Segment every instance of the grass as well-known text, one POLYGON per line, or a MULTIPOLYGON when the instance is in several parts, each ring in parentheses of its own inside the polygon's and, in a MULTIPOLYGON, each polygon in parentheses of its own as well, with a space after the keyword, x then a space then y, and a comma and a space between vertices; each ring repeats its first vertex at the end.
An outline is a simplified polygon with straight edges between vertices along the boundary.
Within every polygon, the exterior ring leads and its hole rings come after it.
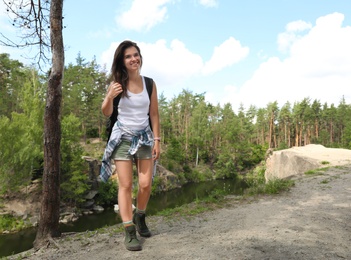
POLYGON ((321 168, 313 170, 306 171, 304 174, 307 175, 323 175, 325 171, 326 171, 330 168, 328 167, 323 167, 325 168, 321 168))

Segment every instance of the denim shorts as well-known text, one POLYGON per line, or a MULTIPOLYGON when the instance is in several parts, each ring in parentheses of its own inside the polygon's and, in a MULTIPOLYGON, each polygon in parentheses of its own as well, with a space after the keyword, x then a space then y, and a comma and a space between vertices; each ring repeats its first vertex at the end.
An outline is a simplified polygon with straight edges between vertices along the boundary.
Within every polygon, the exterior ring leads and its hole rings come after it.
POLYGON ((137 152, 133 155, 130 155, 128 151, 131 145, 131 141, 126 140, 122 140, 120 144, 117 146, 112 154, 111 159, 118 160, 125 160, 140 159, 151 159, 152 157, 152 147, 144 145, 139 148, 137 152))

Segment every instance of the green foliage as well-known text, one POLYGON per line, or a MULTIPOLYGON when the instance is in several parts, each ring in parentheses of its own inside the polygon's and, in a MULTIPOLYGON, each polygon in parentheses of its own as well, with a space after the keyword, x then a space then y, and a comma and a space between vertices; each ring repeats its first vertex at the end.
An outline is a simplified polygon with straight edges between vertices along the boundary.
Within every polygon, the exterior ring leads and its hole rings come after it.
POLYGON ((99 183, 99 187, 98 194, 96 199, 96 203, 99 205, 108 206, 113 205, 117 203, 117 196, 118 192, 117 183, 114 181, 110 179, 106 183, 102 182, 99 183))
POLYGON ((215 177, 216 179, 235 178, 237 175, 237 170, 236 168, 234 155, 229 151, 225 150, 220 154, 218 155, 218 159, 216 163, 215 164, 215 177))
POLYGON ((88 181, 88 177, 85 171, 84 162, 82 158, 83 151, 81 147, 79 142, 80 138, 80 120, 72 114, 71 114, 63 118, 61 125, 62 132, 61 147, 61 196, 64 201, 69 202, 75 204, 81 204, 84 200, 84 196, 90 187, 89 188, 88 181))
POLYGON ((166 158, 177 162, 179 163, 183 163, 185 161, 185 157, 184 150, 182 146, 180 141, 175 138, 171 138, 170 142, 164 155, 166 158))
POLYGON ((294 182, 291 180, 273 179, 274 180, 270 180, 266 183, 264 191, 265 194, 277 194, 282 191, 287 190, 292 186, 294 185, 294 182))
POLYGON ((265 170, 266 170, 263 164, 258 165, 258 166, 245 176, 245 182, 247 183, 248 187, 257 187, 261 186, 265 184, 265 170))
POLYGON ((266 194, 276 194, 282 191, 287 190, 292 186, 294 185, 294 181, 290 180, 282 179, 276 179, 270 180, 266 183, 264 172, 265 174, 265 167, 261 165, 259 165, 250 173, 245 176, 245 180, 248 185, 248 189, 245 189, 245 194, 251 195, 266 194))
POLYGON ((77 60, 77 64, 69 64, 65 69, 65 76, 63 82, 63 106, 62 115, 66 116, 72 113, 75 116, 80 119, 81 134, 86 138, 102 137, 104 131, 102 130, 105 124, 105 118, 101 112, 101 103, 106 92, 107 80, 107 76, 97 64, 95 58, 90 62, 86 62, 85 59, 78 53, 77 60))
POLYGON ((23 64, 16 60, 10 59, 10 55, 5 53, 1 53, 0 56, 0 115, 10 118, 12 112, 21 113, 20 102, 17 101, 21 99, 21 89, 23 85, 23 82, 27 82, 29 77, 30 73, 28 68, 24 68, 23 64))
POLYGON ((22 87, 19 93, 21 98, 18 104, 22 111, 21 113, 13 112, 10 117, 4 116, 0 116, 0 162, 0 180, 2 184, 0 188, 0 193, 10 190, 16 190, 22 185, 26 184, 31 180, 33 172, 37 169, 41 168, 41 164, 43 160, 42 141, 43 129, 43 125, 42 121, 43 115, 42 87, 39 83, 38 78, 34 75, 31 81, 26 81, 26 78, 23 78, 22 87))
POLYGON ((10 216, 11 215, 0 215, 0 233, 4 232, 5 231, 16 231, 29 227, 29 224, 25 222, 22 218, 10 216))
POLYGON ((163 183, 162 184, 162 179, 160 177, 156 176, 153 179, 151 190, 151 195, 154 195, 160 191, 159 188, 163 183))
MULTIPOLYGON (((161 124, 162 152, 160 163, 178 176, 181 182, 206 180, 210 178, 235 178, 240 174, 253 168, 263 160, 267 149, 278 150, 311 143, 317 143, 325 146, 351 149, 351 106, 342 98, 337 106, 306 98, 292 105, 288 102, 280 109, 276 100, 261 109, 251 105, 247 110, 241 105, 236 113, 230 103, 222 105, 205 102, 205 93, 196 94, 184 89, 179 95, 167 101, 162 92, 159 97, 159 108, 161 124), (199 168, 201 164, 208 167, 199 168)), ((43 157, 43 118, 46 87, 46 79, 40 76, 35 69, 26 67, 18 61, 11 60, 8 54, 0 54, 0 83, 0 193, 9 190, 14 190, 30 181, 34 172, 41 172, 43 157)), ((109 75, 99 67, 95 59, 89 62, 78 54, 76 64, 69 64, 65 69, 65 76, 63 82, 62 127, 63 133, 61 145, 61 175, 63 197, 68 200, 75 200, 70 189, 77 188, 79 202, 85 188, 85 171, 81 158, 82 153, 79 143, 82 139, 86 142, 88 137, 96 137, 105 138, 105 125, 106 119, 101 112, 101 103, 109 83, 109 75)), ((94 147, 94 153, 86 154, 101 158, 101 153, 96 152, 104 148, 94 147)))
POLYGON ((85 201, 84 196, 86 194, 90 187, 88 184, 88 180, 87 175, 86 175, 80 171, 73 171, 75 172, 71 172, 69 177, 63 182, 62 182, 60 186, 61 190, 61 196, 62 200, 67 202, 72 203, 75 205, 79 205, 85 201))

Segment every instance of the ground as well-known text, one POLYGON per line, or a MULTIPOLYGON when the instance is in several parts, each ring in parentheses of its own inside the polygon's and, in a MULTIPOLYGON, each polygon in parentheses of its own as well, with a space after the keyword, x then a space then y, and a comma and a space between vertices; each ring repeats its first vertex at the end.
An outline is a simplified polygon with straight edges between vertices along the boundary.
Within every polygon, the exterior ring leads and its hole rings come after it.
MULTIPOLYGON (((190 217, 178 217, 173 219, 157 216, 153 216, 149 218, 150 227, 153 232, 153 236, 142 240, 143 250, 138 252, 130 252, 125 249, 123 243, 123 233, 119 232, 119 225, 114 226, 95 232, 75 234, 65 234, 61 239, 54 239, 58 247, 52 247, 35 252, 31 250, 21 254, 27 259, 73 259, 77 260, 98 259, 205 259, 265 259, 269 260, 312 259, 351 259, 351 165, 333 168, 319 175, 304 175, 295 179, 295 186, 288 191, 281 194, 240 200, 235 197, 229 197, 229 204, 225 207, 190 217)), ((19 255, 15 255, 12 259, 19 259, 19 255)))

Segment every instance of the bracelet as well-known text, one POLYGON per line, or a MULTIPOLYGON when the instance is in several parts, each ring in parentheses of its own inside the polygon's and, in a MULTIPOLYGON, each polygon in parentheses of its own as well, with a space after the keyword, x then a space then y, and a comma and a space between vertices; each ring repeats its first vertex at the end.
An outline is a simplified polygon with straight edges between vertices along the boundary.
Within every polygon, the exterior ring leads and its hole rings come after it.
POLYGON ((161 141, 161 138, 159 137, 154 137, 154 140, 157 141, 161 141))

